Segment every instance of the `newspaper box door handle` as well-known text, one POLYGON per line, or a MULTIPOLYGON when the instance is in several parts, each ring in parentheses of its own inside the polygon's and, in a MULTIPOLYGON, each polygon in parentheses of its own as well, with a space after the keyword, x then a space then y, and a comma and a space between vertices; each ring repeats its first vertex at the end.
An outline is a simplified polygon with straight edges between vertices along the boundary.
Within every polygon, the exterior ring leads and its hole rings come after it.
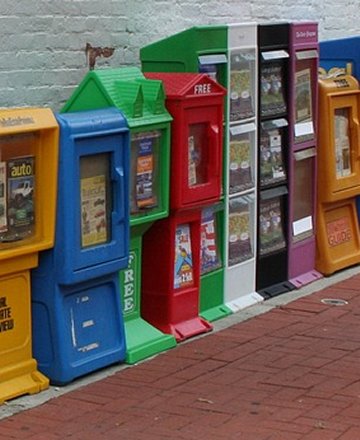
POLYGON ((210 138, 209 136, 210 142, 210 146, 212 146, 214 150, 214 156, 216 159, 217 166, 215 167, 214 168, 214 173, 217 177, 220 173, 220 168, 218 165, 219 156, 220 152, 219 150, 220 146, 219 139, 219 128, 216 124, 211 124, 210 127, 210 138))
MULTIPOLYGON (((352 119, 352 123, 350 127, 351 133, 351 141, 354 142, 352 145, 357 145, 358 149, 357 154, 358 154, 358 158, 360 158, 360 140, 359 131, 360 129, 359 124, 358 113, 357 115, 353 115, 352 119)), ((358 108, 357 106, 358 110, 360 106, 360 99, 358 99, 358 108)))
POLYGON ((116 223, 120 223, 123 219, 125 215, 125 206, 124 201, 125 193, 124 184, 125 186, 124 177, 124 169, 121 167, 115 167, 115 173, 114 180, 118 183, 119 191, 119 196, 117 206, 117 216, 116 223))

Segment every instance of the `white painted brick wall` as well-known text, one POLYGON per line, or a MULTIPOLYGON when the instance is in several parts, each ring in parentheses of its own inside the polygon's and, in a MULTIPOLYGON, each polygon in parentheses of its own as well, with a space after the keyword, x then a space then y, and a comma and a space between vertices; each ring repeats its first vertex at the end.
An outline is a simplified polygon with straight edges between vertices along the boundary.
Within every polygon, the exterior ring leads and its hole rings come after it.
POLYGON ((303 3, 296 0, 221 0, 80 0, 0 0, 0 107, 27 106, 48 106, 58 111, 88 70, 85 48, 87 42, 94 46, 107 46, 116 48, 114 54, 110 59, 97 58, 97 67, 112 66, 139 65, 139 49, 149 43, 195 25, 253 21, 264 22, 282 20, 296 21, 303 20, 314 20, 319 22, 320 39, 359 35, 359 0, 307 0, 303 3))

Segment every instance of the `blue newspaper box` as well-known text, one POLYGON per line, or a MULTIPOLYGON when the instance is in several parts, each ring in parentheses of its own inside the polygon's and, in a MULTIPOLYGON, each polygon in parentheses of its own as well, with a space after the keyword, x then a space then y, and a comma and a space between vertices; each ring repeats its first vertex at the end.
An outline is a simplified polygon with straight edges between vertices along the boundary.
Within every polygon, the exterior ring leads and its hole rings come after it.
POLYGON ((106 109, 57 115, 60 131, 58 194, 55 245, 53 249, 40 255, 39 267, 32 272, 32 297, 33 351, 40 371, 47 376, 53 384, 65 384, 80 376, 113 363, 123 361, 126 354, 124 327, 119 288, 118 271, 127 267, 129 254, 129 132, 126 121, 118 108, 106 109))
POLYGON ((340 73, 345 74, 351 74, 359 80, 360 78, 360 35, 348 37, 323 41, 320 42, 320 58, 319 63, 321 68, 319 73, 326 73, 335 75, 340 73))

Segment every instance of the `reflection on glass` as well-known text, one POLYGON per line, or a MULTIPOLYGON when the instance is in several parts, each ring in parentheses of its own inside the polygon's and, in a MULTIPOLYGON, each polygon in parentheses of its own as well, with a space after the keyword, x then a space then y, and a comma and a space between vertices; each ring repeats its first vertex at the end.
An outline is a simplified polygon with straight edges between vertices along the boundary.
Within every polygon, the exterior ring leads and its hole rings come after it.
POLYGON ((189 125, 188 148, 188 186, 191 187, 208 182, 208 177, 207 173, 209 156, 208 155, 208 148, 209 150, 208 139, 207 124, 203 123, 196 124, 189 125))
POLYGON ((219 80, 219 69, 220 65, 218 64, 200 64, 199 67, 199 73, 204 73, 208 75, 209 77, 218 82, 219 80))
POLYGON ((312 89, 311 60, 300 60, 302 61, 297 61, 295 77, 295 142, 302 142, 313 138, 314 135, 312 101, 312 89))
POLYGON ((230 77, 230 122, 252 117, 254 116, 254 105, 255 87, 254 83, 255 79, 255 51, 250 49, 240 51, 232 52, 231 56, 230 77))
POLYGON ((138 133, 131 135, 131 150, 130 195, 130 206, 131 214, 138 213, 144 210, 153 208, 158 206, 158 167, 161 132, 157 130, 138 133))
POLYGON ((110 158, 108 153, 85 156, 80 157, 80 196, 81 218, 81 244, 82 248, 102 244, 110 241, 112 202, 112 197, 110 181, 110 158))
POLYGON ((349 108, 335 109, 334 129, 335 127, 335 144, 336 166, 336 177, 339 178, 346 177, 350 175, 352 171, 351 167, 350 154, 349 122, 349 108))
POLYGON ((260 203, 259 245, 260 255, 265 255, 285 248, 285 238, 283 228, 283 214, 280 196, 267 200, 262 200, 260 203))
POLYGON ((244 197, 245 198, 238 198, 230 200, 229 205, 228 242, 228 265, 231 266, 247 260, 253 257, 252 240, 251 241, 252 234, 251 227, 253 219, 251 214, 253 209, 251 205, 252 203, 249 199, 244 197))
POLYGON ((277 183, 286 180, 286 176, 284 162, 282 141, 283 137, 283 133, 281 129, 275 128, 274 129, 268 130, 261 129, 260 140, 260 155, 259 159, 260 163, 260 182, 262 186, 277 183))
POLYGON ((313 158, 306 159, 295 161, 294 174, 294 218, 293 220, 296 228, 293 227, 293 234, 295 241, 303 239, 312 234, 313 195, 313 158))
POLYGON ((209 208, 202 211, 201 228, 201 251, 200 249, 201 275, 209 272, 221 267, 221 258, 219 249, 218 245, 217 228, 217 221, 216 214, 213 209, 209 208))
POLYGON ((280 62, 275 62, 262 65, 261 70, 261 116, 273 116, 282 114, 286 112, 286 106, 284 94, 284 65, 280 62))
POLYGON ((0 137, 0 153, 1 157, 0 164, 0 243, 10 243, 5 246, 14 246, 14 243, 29 238, 34 238, 36 222, 35 215, 36 183, 35 173, 36 169, 35 165, 35 150, 39 140, 37 133, 22 134, 0 137))

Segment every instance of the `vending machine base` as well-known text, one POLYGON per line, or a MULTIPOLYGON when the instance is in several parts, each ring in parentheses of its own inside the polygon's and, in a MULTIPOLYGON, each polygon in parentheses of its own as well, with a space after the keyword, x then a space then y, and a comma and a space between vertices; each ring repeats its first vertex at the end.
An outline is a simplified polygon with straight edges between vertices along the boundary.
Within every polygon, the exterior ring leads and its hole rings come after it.
POLYGON ((286 279, 287 269, 287 262, 288 254, 286 249, 275 254, 271 254, 259 257, 257 269, 257 292, 265 299, 271 298, 296 289, 294 285, 286 279), (276 264, 273 264, 274 259, 276 259, 276 264))
POLYGON ((230 309, 232 313, 236 313, 244 309, 263 301, 264 299, 263 297, 256 292, 252 292, 245 295, 246 296, 241 296, 234 300, 225 304, 230 309))
POLYGON ((177 341, 180 342, 203 333, 210 332, 213 328, 209 323, 204 320, 200 318, 194 318, 174 324, 159 325, 159 326, 163 332, 174 335, 177 341))
POLYGON ((223 290, 224 282, 224 269, 222 268, 207 274, 202 275, 200 281, 200 316, 206 320, 212 322, 230 315, 232 313, 231 309, 224 304, 223 290))
POLYGON ((197 305, 197 299, 198 293, 197 289, 190 288, 181 291, 172 296, 166 295, 152 294, 148 292, 143 297, 144 315, 145 319, 151 320, 151 323, 162 332, 173 335, 178 343, 197 335, 211 331, 213 327, 209 322, 197 315, 198 309, 193 309, 193 305, 197 305), (169 316, 166 315, 166 310, 169 311, 169 316))
POLYGON ((263 297, 253 290, 255 285, 254 276, 254 260, 245 262, 237 266, 227 268, 227 274, 225 284, 225 291, 226 305, 231 311, 235 313, 243 309, 263 301, 263 297))
POLYGON ((295 289, 295 286, 290 282, 283 282, 278 284, 277 284, 267 287, 263 289, 258 292, 265 300, 271 298, 275 297, 282 294, 289 292, 295 289))
POLYGON ((38 362, 39 369, 49 377, 51 383, 57 385, 64 385, 78 377, 115 363, 124 361, 126 352, 124 328, 120 302, 118 274, 115 273, 82 283, 67 286, 63 285, 48 286, 48 280, 39 273, 34 273, 32 283, 32 311, 34 323, 33 327, 34 355, 38 362), (53 292, 53 296, 46 295, 50 288, 53 292))
MULTIPOLYGON (((49 387, 49 380, 37 370, 37 364, 32 355, 31 324, 30 305, 30 271, 26 270, 8 275, 3 275, 0 279, 0 329, 2 337, 0 351, 0 404, 10 399, 26 394, 32 394, 37 393, 49 387)), ((26 262, 26 257, 20 257, 19 263, 26 262)))
POLYGON ((159 353, 175 347, 176 345, 176 340, 172 335, 163 333, 159 330, 152 326, 144 320, 140 318, 130 320, 126 321, 125 328, 127 351, 125 362, 129 364, 133 364, 159 353))
POLYGON ((35 394, 47 389, 49 386, 49 379, 47 378, 37 370, 37 363, 33 358, 27 361, 12 367, 9 371, 0 371, 0 379, 1 383, 0 388, 0 405, 7 401, 25 394, 35 394), (10 378, 6 379, 8 375, 10 378))
POLYGON ((313 270, 309 272, 297 277, 290 279, 289 282, 298 289, 307 285, 324 277, 323 276, 323 275, 317 271, 313 270))
POLYGON ((129 364, 133 364, 163 351, 167 350, 176 346, 176 339, 171 335, 165 334, 144 320, 141 316, 140 294, 141 288, 141 259, 142 235, 151 224, 147 224, 136 228, 131 228, 131 235, 129 263, 128 268, 120 272, 120 284, 122 288, 124 320, 127 350, 125 362, 129 364))
POLYGON ((300 288, 317 280, 323 278, 323 275, 314 268, 311 270, 309 270, 309 260, 315 263, 316 245, 313 241, 310 244, 305 241, 303 243, 299 243, 297 246, 293 246, 292 251, 292 261, 297 263, 293 265, 289 269, 289 282, 297 288, 300 288))

